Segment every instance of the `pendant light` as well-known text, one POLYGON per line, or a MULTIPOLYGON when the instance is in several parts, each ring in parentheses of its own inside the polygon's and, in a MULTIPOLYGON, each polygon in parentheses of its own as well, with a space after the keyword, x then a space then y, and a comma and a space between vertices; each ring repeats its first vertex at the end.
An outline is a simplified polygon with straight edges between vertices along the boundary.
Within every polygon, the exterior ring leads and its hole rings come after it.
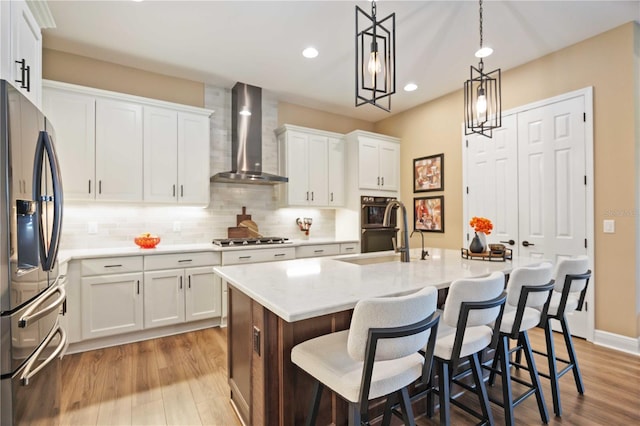
POLYGON ((470 66, 470 79, 465 82, 464 89, 465 129, 465 135, 476 133, 491 138, 493 129, 501 127, 501 73, 500 69, 485 73, 483 59, 493 52, 491 48, 483 46, 483 13, 482 0, 479 0, 480 48, 474 55, 480 59, 478 67, 470 66))
POLYGON ((389 112, 391 107, 391 95, 395 93, 396 82, 395 75, 395 12, 378 22, 376 14, 376 1, 374 0, 370 2, 372 7, 370 15, 356 5, 356 101, 356 107, 366 104, 370 104, 389 112))

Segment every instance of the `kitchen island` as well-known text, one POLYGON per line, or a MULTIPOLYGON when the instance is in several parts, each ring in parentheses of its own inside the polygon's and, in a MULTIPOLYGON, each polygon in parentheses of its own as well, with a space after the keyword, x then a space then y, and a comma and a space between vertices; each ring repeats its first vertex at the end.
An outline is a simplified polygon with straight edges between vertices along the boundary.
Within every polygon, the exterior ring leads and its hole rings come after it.
MULTIPOLYGON (((252 425, 294 425, 303 423, 311 391, 312 379, 293 365, 290 359, 290 351, 296 344, 314 337, 348 328, 353 308, 358 301, 365 298, 406 294, 428 285, 444 290, 456 279, 483 276, 495 271, 509 272, 514 268, 539 263, 541 259, 517 258, 504 262, 462 259, 460 251, 430 248, 431 257, 419 261, 419 250, 412 250, 410 263, 399 262, 399 256, 390 252, 328 258, 299 259, 277 262, 215 267, 213 271, 228 283, 228 369, 231 400, 243 422, 252 425)), ((322 399, 318 424, 347 424, 347 403, 326 391, 322 399)))

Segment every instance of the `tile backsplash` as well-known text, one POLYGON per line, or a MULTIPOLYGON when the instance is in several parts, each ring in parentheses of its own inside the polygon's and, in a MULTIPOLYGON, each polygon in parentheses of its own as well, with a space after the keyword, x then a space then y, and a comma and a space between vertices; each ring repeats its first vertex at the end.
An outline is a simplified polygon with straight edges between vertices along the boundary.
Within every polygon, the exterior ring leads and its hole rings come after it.
MULTIPOLYGON (((267 236, 281 236, 299 240, 303 235, 294 221, 299 217, 313 217, 310 233, 311 238, 335 238, 335 211, 330 209, 279 208, 274 186, 218 183, 210 185, 210 204, 207 208, 141 204, 87 203, 76 203, 69 201, 65 203, 63 230, 61 244, 61 249, 107 248, 133 245, 133 238, 140 233, 149 232, 160 236, 163 244, 178 244, 207 243, 216 238, 227 238, 227 227, 236 226, 236 215, 241 213, 242 206, 247 206, 247 212, 258 225, 260 233, 267 236)), ((211 154, 210 164, 211 174, 231 169, 231 90, 212 86, 205 86, 205 107, 215 111, 211 118, 211 154)), ((277 140, 273 131, 277 126, 277 98, 263 89, 263 171, 273 173, 278 171, 278 155, 277 140)))

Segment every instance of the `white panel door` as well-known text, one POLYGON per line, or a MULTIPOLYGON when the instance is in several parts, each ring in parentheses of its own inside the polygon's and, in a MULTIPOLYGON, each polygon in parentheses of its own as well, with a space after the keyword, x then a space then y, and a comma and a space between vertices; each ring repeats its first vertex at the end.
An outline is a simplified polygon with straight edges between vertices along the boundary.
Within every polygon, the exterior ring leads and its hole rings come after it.
POLYGON ((309 177, 309 205, 324 206, 328 205, 328 142, 326 136, 322 136, 310 135, 308 142, 308 154, 307 161, 309 177))
POLYGON ((514 255, 518 255, 518 180, 517 157, 518 148, 516 114, 503 117, 502 127, 494 131, 493 138, 470 134, 467 138, 467 197, 465 223, 466 245, 470 244, 473 235, 473 231, 468 224, 472 216, 479 216, 489 218, 494 226, 492 233, 487 237, 487 241, 491 243, 502 242, 513 250, 514 255), (513 244, 508 243, 513 240, 513 244))
POLYGON ((43 110, 53 125, 56 137, 55 141, 58 157, 63 173, 64 195, 65 200, 87 200, 95 198, 97 185, 95 179, 95 98, 91 96, 45 88, 43 94, 43 110))
POLYGON ((287 133, 286 147, 287 157, 286 163, 288 168, 287 172, 289 180, 287 184, 288 202, 289 205, 307 205, 309 198, 309 171, 307 166, 308 150, 308 135, 292 131, 287 133))
MULTIPOLYGON (((551 104, 518 114, 519 164, 520 183, 519 187, 520 211, 520 255, 545 258, 557 263, 560 259, 578 255, 587 254, 586 241, 586 182, 584 100, 582 96, 551 104)), ((568 316, 572 334, 585 337, 587 332, 587 313, 584 309, 568 316)))
POLYGON ((328 206, 343 206, 345 202, 345 144, 344 140, 335 138, 329 138, 328 143, 328 175, 329 195, 328 206))
POLYGON ((399 191, 399 145, 395 143, 381 141, 379 147, 379 161, 378 159, 379 167, 380 185, 379 189, 390 191, 399 191))
POLYGON ((359 137, 359 173, 359 189, 371 189, 375 190, 379 189, 380 174, 379 173, 379 144, 377 140, 368 139, 364 137, 359 137))
POLYGON ((173 270, 151 271, 144 273, 144 327, 148 328, 162 326, 184 322, 185 317, 184 288, 186 284, 183 269, 175 269, 173 270))
POLYGON ((222 313, 221 310, 221 287, 222 279, 214 273, 211 266, 205 267, 191 268, 185 269, 187 282, 186 285, 185 302, 186 312, 185 317, 187 321, 194 321, 209 318, 220 317, 222 313))
POLYGON ((177 181, 178 172, 177 161, 178 149, 177 138, 178 134, 177 113, 167 109, 144 106, 144 201, 159 202, 175 202, 178 194, 177 181))
POLYGON ((96 99, 96 176, 98 187, 97 199, 113 201, 143 201, 143 173, 140 166, 143 162, 143 117, 141 105, 126 102, 102 99, 96 99))
POLYGON ((210 124, 209 117, 200 115, 184 113, 178 113, 178 183, 177 194, 179 203, 209 205, 210 178, 210 124))

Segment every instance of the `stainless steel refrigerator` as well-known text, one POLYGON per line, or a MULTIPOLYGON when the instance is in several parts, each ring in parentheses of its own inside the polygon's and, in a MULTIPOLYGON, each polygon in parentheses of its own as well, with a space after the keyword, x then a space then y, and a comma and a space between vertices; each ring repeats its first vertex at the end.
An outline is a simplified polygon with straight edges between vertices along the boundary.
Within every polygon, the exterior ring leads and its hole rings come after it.
POLYGON ((64 286, 58 276, 56 259, 61 233, 63 203, 61 178, 54 146, 54 131, 41 111, 8 82, 0 79, 0 404, 0 424, 56 424, 60 409, 60 360, 66 348, 66 335, 59 322, 66 298, 64 286))

